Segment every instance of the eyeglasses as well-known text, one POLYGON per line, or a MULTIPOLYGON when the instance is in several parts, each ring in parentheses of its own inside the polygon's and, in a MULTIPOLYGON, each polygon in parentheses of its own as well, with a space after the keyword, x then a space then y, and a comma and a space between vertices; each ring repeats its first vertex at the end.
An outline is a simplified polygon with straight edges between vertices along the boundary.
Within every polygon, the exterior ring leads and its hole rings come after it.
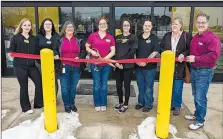
POLYGON ((74 27, 72 26, 68 26, 65 28, 70 29, 74 29, 74 27))
POLYGON ((130 25, 123 25, 123 27, 130 27, 130 25))
POLYGON ((43 24, 49 26, 53 24, 43 24))
POLYGON ((99 26, 106 26, 108 24, 106 23, 99 23, 99 26))
POLYGON ((202 24, 203 25, 207 23, 208 22, 195 22, 198 24, 202 24))

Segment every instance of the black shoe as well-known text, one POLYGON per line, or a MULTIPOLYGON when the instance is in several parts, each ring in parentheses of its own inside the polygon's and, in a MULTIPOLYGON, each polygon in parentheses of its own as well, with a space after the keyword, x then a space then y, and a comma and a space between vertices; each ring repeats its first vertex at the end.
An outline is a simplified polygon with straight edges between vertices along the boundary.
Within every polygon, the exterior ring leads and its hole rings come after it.
POLYGON ((175 108, 173 112, 173 115, 176 116, 180 115, 180 108, 175 108))
POLYGON ((135 107, 136 110, 139 110, 144 107, 145 106, 143 106, 139 104, 138 103, 135 107))
POLYGON ((173 107, 171 107, 171 111, 175 110, 175 108, 173 107))
POLYGON ((152 108, 153 107, 145 106, 144 106, 142 110, 142 112, 149 112, 152 108))
POLYGON ((74 104, 71 108, 71 109, 73 112, 77 112, 77 109, 75 105, 74 104))
POLYGON ((71 111, 70 107, 65 107, 65 111, 66 113, 70 113, 71 111))
POLYGON ((121 103, 117 104, 114 108, 114 110, 119 110, 123 105, 124 104, 119 104, 121 103))
POLYGON ((118 113, 124 113, 128 108, 128 106, 123 105, 118 111, 118 113))

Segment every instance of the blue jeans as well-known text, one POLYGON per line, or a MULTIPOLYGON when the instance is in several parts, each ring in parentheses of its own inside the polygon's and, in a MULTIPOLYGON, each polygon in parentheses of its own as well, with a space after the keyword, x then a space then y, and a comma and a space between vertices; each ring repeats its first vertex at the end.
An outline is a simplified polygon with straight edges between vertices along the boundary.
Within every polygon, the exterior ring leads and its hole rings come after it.
POLYGON ((139 93, 138 98, 138 104, 142 106, 147 106, 152 108, 153 106, 154 99, 153 96, 154 89, 153 91, 154 82, 156 71, 156 69, 151 69, 145 70, 137 68, 136 71, 136 76, 139 93))
POLYGON ((63 102, 64 104, 65 110, 69 109, 76 104, 74 103, 76 102, 74 102, 76 94, 76 90, 78 82, 80 78, 80 69, 77 67, 69 65, 65 65, 65 73, 63 73, 60 77, 61 90, 63 102))
POLYGON ((211 83, 214 73, 214 68, 210 68, 212 69, 203 69, 197 70, 191 69, 191 77, 192 93, 193 97, 194 95, 195 113, 196 121, 199 123, 204 123, 205 119, 204 119, 206 115, 207 105, 207 95, 210 83, 211 83))
POLYGON ((173 82, 172 97, 172 102, 171 107, 176 108, 181 108, 182 100, 182 95, 184 80, 178 80, 174 79, 173 82))
POLYGON ((93 96, 95 107, 104 106, 108 105, 107 104, 107 83, 111 69, 111 67, 110 65, 106 65, 102 66, 91 64, 90 66, 93 78, 93 96))

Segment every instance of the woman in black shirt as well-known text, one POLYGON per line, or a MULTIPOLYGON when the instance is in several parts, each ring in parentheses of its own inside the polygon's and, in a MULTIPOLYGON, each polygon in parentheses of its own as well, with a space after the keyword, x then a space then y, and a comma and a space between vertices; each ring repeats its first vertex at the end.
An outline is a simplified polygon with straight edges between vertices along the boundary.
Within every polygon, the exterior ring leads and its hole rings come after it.
MULTIPOLYGON (((122 64, 116 63, 116 85, 117 91, 119 98, 119 103, 114 109, 121 113, 125 112, 128 108, 128 104, 130 95, 130 89, 131 79, 133 74, 134 68, 134 63, 122 64), (123 93, 122 86, 124 80, 125 96, 125 101, 123 105, 123 93)), ((116 37, 116 53, 115 58, 116 60, 125 59, 134 59, 134 56, 138 47, 138 41, 137 37, 133 34, 130 33, 131 25, 131 21, 127 19, 124 19, 121 23, 121 28, 122 34, 117 36, 116 37)))
MULTIPOLYGON (((139 109, 143 108, 142 111, 144 112, 148 112, 152 109, 154 100, 153 95, 153 89, 156 72, 157 63, 151 63, 139 62, 141 63, 137 63, 136 71, 136 75, 137 83, 139 91, 138 99, 138 103, 135 107, 135 109, 139 110, 139 109)), ((155 35, 151 33, 152 29, 152 23, 150 20, 146 19, 143 23, 143 33, 139 35, 138 46, 139 47, 137 51, 136 57, 139 58, 154 58, 160 51, 160 49, 159 44, 155 35)))
MULTIPOLYGON (((53 47, 55 47, 57 40, 57 39, 59 36, 55 29, 55 27, 53 21, 49 18, 47 18, 43 20, 41 24, 37 38, 38 40, 38 52, 40 55, 40 51, 45 48, 47 48, 53 50, 53 47)), ((55 60, 55 82, 56 90, 56 94, 58 94, 58 86, 59 70, 60 62, 59 60, 55 60)), ((41 74, 41 64, 39 59, 36 64, 41 74)))
MULTIPOLYGON (((30 103, 28 93, 28 76, 34 82, 35 86, 34 108, 42 108, 43 106, 42 84, 40 74, 35 64, 35 59, 17 58, 15 56, 13 64, 15 71, 16 76, 20 85, 20 104, 22 108, 22 111, 30 114, 34 112, 32 111, 30 103)), ((32 24, 30 20, 25 18, 26 19, 22 19, 15 32, 15 34, 11 39, 9 51, 12 52, 21 53, 32 54, 36 54, 37 50, 37 39, 32 34, 32 24)))

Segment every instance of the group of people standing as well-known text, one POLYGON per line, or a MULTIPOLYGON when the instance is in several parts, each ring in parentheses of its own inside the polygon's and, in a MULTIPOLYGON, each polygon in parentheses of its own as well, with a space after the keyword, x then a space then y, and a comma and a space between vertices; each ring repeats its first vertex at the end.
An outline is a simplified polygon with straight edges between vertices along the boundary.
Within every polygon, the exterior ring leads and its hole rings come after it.
MULTIPOLYGON (((108 26, 108 21, 104 18, 98 19, 98 31, 90 34, 84 47, 81 47, 81 42, 76 33, 75 26, 72 21, 66 21, 61 30, 60 35, 56 31, 53 22, 50 18, 44 19, 40 27, 39 32, 36 37, 32 35, 32 22, 28 19, 22 19, 11 40, 10 47, 10 52, 34 54, 40 54, 41 49, 46 48, 53 49, 55 61, 55 80, 56 92, 58 92, 58 79, 60 79, 60 83, 65 112, 69 113, 72 111, 76 112, 75 100, 77 84, 80 78, 80 63, 68 61, 60 61, 59 57, 79 59, 85 59, 87 51, 92 59, 96 59, 101 58, 109 60, 115 60, 141 58, 154 58, 166 50, 170 50, 174 52, 178 60, 175 64, 175 68, 173 82, 171 111, 173 109, 173 115, 179 116, 182 102, 182 94, 185 75, 185 67, 186 63, 183 59, 186 57, 191 66, 191 79, 192 89, 196 110, 194 115, 186 115, 185 118, 189 120, 196 120, 189 128, 193 130, 204 126, 204 118, 206 114, 207 104, 207 100, 206 95, 213 76, 216 63, 221 51, 221 46, 219 38, 208 29, 209 16, 202 13, 197 15, 196 20, 196 26, 199 32, 194 37, 190 34, 183 30, 183 22, 181 18, 177 17, 172 20, 171 31, 165 34, 160 44, 155 36, 152 32, 153 25, 150 19, 144 19, 142 33, 138 36, 131 33, 132 23, 128 18, 121 21, 121 30, 122 34, 116 36, 115 38, 107 32, 108 26)), ((139 93, 138 98, 138 102, 134 108, 138 110, 142 109, 143 112, 149 112, 153 107, 154 98, 153 97, 153 92, 154 81, 156 73, 157 63, 137 62, 139 63, 128 63, 124 64, 120 63, 109 64, 103 63, 91 63, 90 67, 93 79, 93 98, 96 111, 106 111, 107 101, 107 83, 112 67, 116 68, 115 69, 117 94, 119 99, 118 104, 113 108, 120 113, 127 112, 130 96, 130 86, 133 73, 135 70, 139 93), (123 84, 124 82, 125 100, 123 100, 123 84)), ((16 76, 20 85, 20 102, 23 112, 29 113, 33 113, 29 100, 28 91, 28 76, 35 83, 35 91, 34 108, 39 108, 43 107, 43 101, 41 77, 41 61, 36 61, 32 59, 20 58, 14 58, 14 65, 16 76)))

